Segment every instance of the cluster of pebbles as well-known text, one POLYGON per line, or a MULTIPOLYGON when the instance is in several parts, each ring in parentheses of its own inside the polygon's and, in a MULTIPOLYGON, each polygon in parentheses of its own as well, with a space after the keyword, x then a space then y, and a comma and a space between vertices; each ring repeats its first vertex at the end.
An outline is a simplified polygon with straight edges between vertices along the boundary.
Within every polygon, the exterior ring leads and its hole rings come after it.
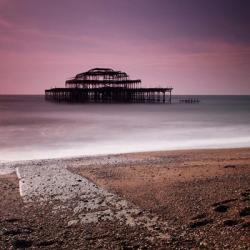
POLYGON ((121 222, 128 226, 138 226, 144 228, 152 234, 152 237, 158 237, 162 239, 169 239, 170 235, 166 233, 168 226, 166 222, 162 221, 156 216, 151 215, 125 200, 116 195, 109 192, 91 182, 85 178, 73 173, 67 169, 67 164, 62 162, 59 164, 49 164, 37 166, 31 165, 20 166, 16 168, 16 172, 19 179, 20 194, 24 201, 28 203, 35 201, 36 202, 47 202, 60 201, 60 203, 56 202, 53 208, 53 212, 72 211, 72 219, 67 222, 69 226, 79 223, 86 224, 91 223, 95 223, 103 221, 116 221, 121 222), (163 234, 159 228, 163 229, 164 233, 163 234))
POLYGON ((220 249, 249 249, 249 245, 250 233, 249 235, 250 222, 249 218, 250 214, 250 190, 246 189, 235 196, 237 198, 228 199, 216 202, 210 205, 207 210, 191 218, 189 223, 183 226, 181 230, 178 230, 178 235, 173 235, 171 245, 176 247, 178 249, 186 249, 195 246, 202 249, 209 249, 213 248, 220 249), (238 237, 241 237, 245 239, 245 243, 236 238, 232 238, 230 232, 235 232, 236 229, 238 232, 238 237), (221 241, 218 241, 218 235, 222 236, 221 241), (210 237, 217 231, 217 235, 210 237), (240 241, 243 245, 237 245, 240 241), (224 240, 228 237, 228 241, 224 240))

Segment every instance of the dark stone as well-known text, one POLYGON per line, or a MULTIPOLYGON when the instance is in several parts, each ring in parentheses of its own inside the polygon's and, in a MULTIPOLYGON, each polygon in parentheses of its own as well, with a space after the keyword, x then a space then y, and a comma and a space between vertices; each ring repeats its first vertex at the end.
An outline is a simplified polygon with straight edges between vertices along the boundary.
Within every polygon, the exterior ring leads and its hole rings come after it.
POLYGON ((206 219, 202 219, 204 220, 195 221, 197 222, 193 222, 188 226, 191 228, 195 228, 199 227, 204 226, 212 222, 212 220, 206 219))
POLYGON ((200 214, 192 218, 192 220, 202 219, 206 217, 206 214, 204 213, 202 214, 200 214))
POLYGON ((12 223, 15 222, 19 221, 19 219, 14 218, 11 218, 7 219, 4 221, 12 223))
POLYGON ((14 248, 28 248, 32 246, 32 241, 19 239, 17 239, 13 241, 12 244, 14 248))
POLYGON ((26 228, 22 228, 22 234, 31 234, 34 230, 28 227, 24 227, 26 228))
POLYGON ((37 246, 49 246, 54 244, 57 242, 54 240, 49 240, 47 241, 42 241, 38 243, 37 242, 37 246))
POLYGON ((226 220, 222 223, 226 226, 233 226, 238 224, 240 222, 236 220, 227 219, 229 220, 226 220))
POLYGON ((246 222, 242 224, 242 228, 250 228, 250 222, 246 222))
POLYGON ((12 230, 8 230, 3 233, 3 235, 17 235, 22 233, 21 230, 18 229, 14 230, 16 229, 12 230))
POLYGON ((250 201, 250 197, 242 199, 243 202, 247 202, 250 201))
POLYGON ((243 192, 242 191, 241 196, 248 198, 250 197, 250 192, 243 192))
POLYGON ((229 206, 224 205, 220 205, 216 207, 215 206, 214 211, 221 213, 224 213, 228 211, 229 207, 229 206))
POLYGON ((213 206, 217 206, 229 203, 235 201, 237 201, 237 199, 229 199, 225 200, 222 201, 218 202, 217 202, 211 205, 213 206))
POLYGON ((225 165, 224 168, 235 168, 237 166, 233 165, 225 165))
POLYGON ((246 207, 240 211, 240 216, 249 216, 250 214, 250 207, 246 207))

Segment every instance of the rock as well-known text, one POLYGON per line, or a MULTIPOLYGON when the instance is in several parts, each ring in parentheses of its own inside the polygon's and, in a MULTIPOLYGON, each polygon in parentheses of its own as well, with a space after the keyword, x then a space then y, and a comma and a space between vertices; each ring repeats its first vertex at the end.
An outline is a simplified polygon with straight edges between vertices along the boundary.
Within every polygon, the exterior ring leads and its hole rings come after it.
POLYGON ((243 217, 244 216, 249 216, 250 214, 250 207, 245 207, 245 208, 241 210, 239 214, 241 214, 239 215, 243 217))
POLYGON ((241 200, 246 201, 250 201, 250 192, 248 191, 244 191, 246 192, 242 192, 241 195, 243 197, 245 197, 241 200))
POLYGON ((224 220, 223 225, 228 226, 233 226, 238 224, 239 222, 240 221, 229 219, 228 220, 224 220))
POLYGON ((221 213, 224 213, 228 211, 229 207, 229 206, 224 205, 220 205, 216 207, 215 206, 214 211, 221 213))
POLYGON ((217 206, 222 205, 235 201, 237 201, 237 199, 229 199, 225 200, 222 201, 218 202, 217 202, 211 205, 213 206, 217 206))
POLYGON ((204 213, 200 214, 198 214, 198 215, 192 218, 192 220, 202 219, 206 217, 206 214, 204 213))
POLYGON ((205 241, 201 241, 203 242, 200 242, 200 247, 207 247, 207 243, 205 241))
POLYGON ((204 220, 200 220, 195 222, 190 223, 189 227, 191 228, 195 228, 199 227, 204 226, 212 222, 212 220, 208 219, 202 219, 204 220))
POLYGON ((68 225, 69 227, 78 223, 78 220, 72 220, 68 222, 68 225))
POLYGON ((22 230, 17 229, 13 229, 15 230, 8 230, 3 232, 3 235, 13 235, 11 236, 16 235, 23 233, 20 231, 22 230))
POLYGON ((56 243, 56 241, 54 240, 46 240, 48 241, 44 240, 46 241, 41 241, 35 245, 40 246, 50 246, 56 243))
POLYGON ((14 248, 28 248, 32 246, 32 241, 20 239, 17 239, 13 241, 12 244, 14 248))
POLYGON ((236 168, 236 166, 234 165, 225 165, 224 168, 236 168))
POLYGON ((12 223, 17 222, 20 220, 16 218, 10 218, 8 219, 7 219, 4 221, 12 223))
POLYGON ((248 199, 250 198, 250 192, 242 192, 241 195, 242 196, 248 199))
POLYGON ((242 224, 242 228, 250 228, 250 222, 246 222, 242 224))
POLYGON ((22 234, 29 234, 33 232, 34 230, 28 227, 24 227, 26 228, 22 228, 21 231, 22 234))

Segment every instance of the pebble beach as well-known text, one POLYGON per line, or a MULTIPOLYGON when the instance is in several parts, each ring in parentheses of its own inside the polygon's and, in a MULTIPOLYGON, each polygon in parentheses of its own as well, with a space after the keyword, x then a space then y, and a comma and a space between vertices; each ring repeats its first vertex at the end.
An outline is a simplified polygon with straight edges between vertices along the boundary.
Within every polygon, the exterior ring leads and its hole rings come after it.
POLYGON ((28 248, 33 249, 210 249, 248 249, 250 240, 249 236, 250 214, 250 148, 224 149, 169 151, 150 152, 114 155, 14 162, 0 164, 0 189, 2 196, 0 207, 0 249, 28 248))

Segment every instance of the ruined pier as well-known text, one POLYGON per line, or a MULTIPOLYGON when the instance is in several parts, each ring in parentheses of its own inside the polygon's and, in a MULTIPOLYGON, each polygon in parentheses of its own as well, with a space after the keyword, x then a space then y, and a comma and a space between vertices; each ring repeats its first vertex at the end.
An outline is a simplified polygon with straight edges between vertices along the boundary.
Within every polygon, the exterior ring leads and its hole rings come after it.
POLYGON ((52 88, 45 91, 45 99, 49 101, 73 103, 171 103, 171 93, 174 88, 145 88, 141 87, 141 80, 131 80, 127 74, 127 73, 106 68, 95 68, 85 72, 78 74, 73 78, 65 82, 65 88, 52 88))

